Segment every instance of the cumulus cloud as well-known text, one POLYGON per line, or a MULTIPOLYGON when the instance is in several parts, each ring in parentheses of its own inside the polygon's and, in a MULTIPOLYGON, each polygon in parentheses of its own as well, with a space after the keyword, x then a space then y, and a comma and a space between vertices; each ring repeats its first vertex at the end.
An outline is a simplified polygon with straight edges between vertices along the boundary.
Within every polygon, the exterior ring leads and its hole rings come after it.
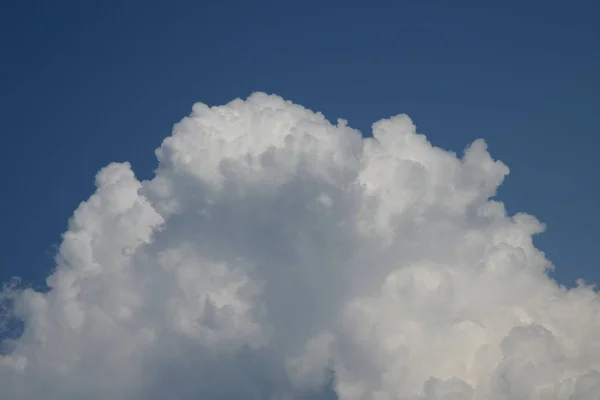
POLYGON ((364 138, 342 120, 333 125, 324 116, 275 96, 258 93, 216 108, 197 103, 156 152, 158 164, 153 180, 139 182, 128 163, 113 163, 97 173, 95 193, 75 211, 58 252, 46 294, 10 284, 2 291, 3 319, 19 318, 24 328, 21 336, 5 341, 0 358, 0 398, 20 400, 47 399, 258 399, 337 398, 345 400, 585 400, 600 399, 600 295, 585 283, 569 290, 548 278, 549 261, 533 245, 532 236, 543 231, 543 225, 529 214, 508 215, 494 194, 510 170, 490 156, 483 141, 474 141, 460 157, 430 144, 405 114, 374 123, 372 138, 364 138))

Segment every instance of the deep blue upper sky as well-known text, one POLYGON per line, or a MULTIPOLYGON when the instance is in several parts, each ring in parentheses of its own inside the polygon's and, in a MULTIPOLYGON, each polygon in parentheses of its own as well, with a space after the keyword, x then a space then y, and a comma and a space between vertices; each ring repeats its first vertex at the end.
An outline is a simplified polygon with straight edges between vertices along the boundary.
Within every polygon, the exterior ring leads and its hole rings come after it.
POLYGON ((365 133, 377 119, 406 112, 435 145, 459 152, 476 137, 486 138, 493 156, 505 162, 512 170, 499 195, 511 212, 531 212, 549 226, 536 242, 557 266, 556 277, 566 284, 578 277, 600 282, 598 266, 600 178, 597 156, 600 145, 600 6, 599 0, 494 2, 406 1, 240 1, 236 2, 79 0, 37 1, 4 0, 0 5, 0 116, 3 154, 0 160, 2 175, 0 241, 0 282, 15 274, 38 286, 52 269, 55 249, 74 209, 93 192, 94 174, 111 161, 130 161, 139 177, 148 178, 157 164, 153 151, 196 101, 219 104, 258 90, 275 93, 326 115, 329 119, 344 118, 365 133))

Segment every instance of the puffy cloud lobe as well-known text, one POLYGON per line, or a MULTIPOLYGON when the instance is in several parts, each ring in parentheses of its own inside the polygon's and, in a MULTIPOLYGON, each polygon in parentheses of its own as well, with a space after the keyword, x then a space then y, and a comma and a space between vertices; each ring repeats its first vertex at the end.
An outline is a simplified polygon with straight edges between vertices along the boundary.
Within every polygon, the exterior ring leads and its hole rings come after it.
POLYGON ((505 165, 491 158, 483 141, 475 141, 461 158, 430 144, 405 114, 373 124, 373 138, 366 139, 340 119, 334 126, 324 116, 277 97, 258 93, 216 108, 197 103, 157 151, 159 165, 153 180, 140 182, 127 163, 109 165, 97 174, 97 192, 76 210, 58 252, 56 269, 48 279, 48 293, 7 286, 1 297, 10 301, 9 314, 23 320, 24 331, 0 357, 0 397, 19 400, 66 399, 327 398, 323 389, 329 382, 338 398, 346 400, 488 400, 549 399, 588 400, 600 397, 600 296, 585 283, 567 291, 546 276, 551 265, 532 243, 532 236, 543 231, 543 225, 527 214, 507 215, 502 203, 491 199, 509 171, 505 165))

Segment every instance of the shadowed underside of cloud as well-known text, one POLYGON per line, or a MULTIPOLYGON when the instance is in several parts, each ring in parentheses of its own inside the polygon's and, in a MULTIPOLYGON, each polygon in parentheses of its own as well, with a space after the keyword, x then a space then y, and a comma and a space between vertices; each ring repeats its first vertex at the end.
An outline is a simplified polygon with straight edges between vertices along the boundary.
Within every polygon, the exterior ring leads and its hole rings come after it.
POLYGON ((533 245, 531 236, 542 231, 544 226, 527 214, 507 215, 501 202, 491 200, 509 169, 489 156, 484 141, 475 141, 460 157, 431 145, 404 114, 373 124, 373 137, 366 139, 341 120, 334 126, 321 115, 277 97, 258 93, 216 108, 197 103, 156 152, 160 164, 152 181, 138 181, 128 163, 113 163, 97 173, 97 191, 75 211, 58 253, 56 269, 48 278, 47 294, 8 285, 3 291, 4 317, 23 320, 23 334, 6 344, 0 359, 0 398, 20 400, 47 399, 273 399, 324 398, 390 400, 497 400, 554 399, 585 400, 600 399, 600 296, 584 283, 567 291, 546 276, 550 263, 533 245))

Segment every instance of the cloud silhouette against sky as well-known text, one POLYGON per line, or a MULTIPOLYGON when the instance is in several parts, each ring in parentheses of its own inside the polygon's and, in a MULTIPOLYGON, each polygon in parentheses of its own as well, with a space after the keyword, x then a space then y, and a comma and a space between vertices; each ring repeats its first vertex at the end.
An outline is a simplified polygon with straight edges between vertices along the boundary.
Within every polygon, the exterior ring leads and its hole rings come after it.
POLYGON ((258 93, 217 108, 195 103, 192 113, 177 124, 156 152, 159 163, 153 180, 139 182, 128 163, 113 163, 97 173, 95 193, 75 211, 56 257, 56 268, 47 279, 48 293, 8 284, 3 291, 5 321, 15 317, 23 321, 23 335, 4 342, 0 363, 0 398, 20 400, 47 399, 275 399, 316 398, 330 385, 340 399, 405 400, 600 400, 600 295, 584 283, 570 290, 560 286, 546 275, 552 265, 534 245, 531 238, 545 227, 530 214, 507 215, 502 203, 492 198, 510 169, 491 158, 482 139, 471 144, 461 157, 431 145, 405 114, 374 123, 372 138, 365 138, 341 119, 334 126, 323 116, 277 96, 258 93))

